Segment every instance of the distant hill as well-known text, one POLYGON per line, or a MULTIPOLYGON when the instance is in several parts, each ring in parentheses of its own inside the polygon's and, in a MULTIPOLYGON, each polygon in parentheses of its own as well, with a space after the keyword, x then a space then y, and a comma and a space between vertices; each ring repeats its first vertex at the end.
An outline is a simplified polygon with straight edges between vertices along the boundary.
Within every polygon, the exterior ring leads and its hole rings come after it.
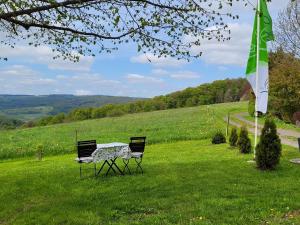
POLYGON ((246 79, 240 78, 238 79, 232 79, 218 80, 211 83, 203 84, 197 87, 184 89, 184 90, 171 93, 167 95, 154 97, 155 98, 139 100, 134 102, 115 104, 109 104, 99 107, 82 107, 76 108, 69 112, 68 114, 60 113, 56 115, 44 117, 38 120, 30 121, 24 125, 24 127, 43 126, 67 122, 108 117, 115 117, 127 114, 162 110, 175 108, 190 107, 194 106, 228 102, 244 101, 250 90, 249 85, 246 79))
POLYGON ((123 97, 115 96, 106 96, 102 95, 88 96, 60 95, 43 95, 39 96, 29 95, 0 95, 0 115, 10 118, 13 118, 25 121, 31 120, 49 115, 54 115, 62 112, 66 113, 70 112, 73 108, 99 107, 106 104, 113 103, 125 103, 134 101, 138 100, 142 100, 142 98, 123 97))

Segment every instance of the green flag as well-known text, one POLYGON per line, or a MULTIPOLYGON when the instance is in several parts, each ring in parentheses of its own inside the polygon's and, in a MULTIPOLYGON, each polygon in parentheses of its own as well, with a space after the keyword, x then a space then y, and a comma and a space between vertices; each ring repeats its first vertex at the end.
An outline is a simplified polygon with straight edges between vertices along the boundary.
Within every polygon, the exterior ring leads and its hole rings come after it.
POLYGON ((268 57, 267 42, 274 40, 274 37, 272 29, 272 20, 267 7, 266 0, 260 0, 260 8, 259 17, 257 15, 255 16, 254 25, 252 36, 252 40, 246 72, 246 76, 252 87, 252 88, 256 94, 256 75, 257 67, 258 65, 258 86, 256 99, 257 103, 257 111, 261 112, 266 113, 267 109, 268 97, 269 82, 268 75, 268 57), (257 20, 259 19, 259 64, 257 65, 257 31, 258 25, 257 20))

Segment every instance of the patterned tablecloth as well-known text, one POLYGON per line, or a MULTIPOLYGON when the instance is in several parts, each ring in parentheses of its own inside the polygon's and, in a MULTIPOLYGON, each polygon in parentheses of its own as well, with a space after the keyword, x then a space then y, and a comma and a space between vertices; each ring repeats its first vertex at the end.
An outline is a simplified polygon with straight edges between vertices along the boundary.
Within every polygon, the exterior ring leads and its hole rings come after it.
POLYGON ((93 161, 94 163, 102 161, 114 159, 116 158, 125 156, 130 153, 129 145, 125 143, 113 142, 114 143, 98 144, 97 143, 97 148, 92 154, 93 161))

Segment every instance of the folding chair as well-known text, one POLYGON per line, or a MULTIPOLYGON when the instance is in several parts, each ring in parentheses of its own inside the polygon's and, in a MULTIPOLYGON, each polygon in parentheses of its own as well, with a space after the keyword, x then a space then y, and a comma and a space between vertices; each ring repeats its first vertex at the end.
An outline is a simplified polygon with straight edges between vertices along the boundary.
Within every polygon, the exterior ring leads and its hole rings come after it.
POLYGON ((137 165, 136 168, 136 173, 139 169, 143 174, 143 170, 141 166, 142 161, 144 152, 145 146, 146 137, 131 137, 130 140, 129 147, 131 151, 130 153, 123 157, 122 158, 125 165, 124 169, 124 173, 125 173, 127 169, 130 174, 132 174, 128 165, 131 158, 134 158, 137 165))
MULTIPOLYGON (((88 164, 93 162, 93 158, 91 157, 92 153, 96 150, 97 147, 96 140, 89 140, 85 141, 79 141, 77 142, 77 146, 78 158, 76 158, 76 160, 80 165, 80 177, 82 177, 82 163, 86 163, 88 164)), ((94 172, 96 176, 96 164, 94 164, 94 172)))

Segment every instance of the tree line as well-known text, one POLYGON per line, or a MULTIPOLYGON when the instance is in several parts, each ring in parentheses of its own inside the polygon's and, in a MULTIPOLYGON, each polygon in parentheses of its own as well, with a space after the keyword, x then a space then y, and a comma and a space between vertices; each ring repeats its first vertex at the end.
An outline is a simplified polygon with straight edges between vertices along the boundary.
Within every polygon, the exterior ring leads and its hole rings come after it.
POLYGON ((246 79, 240 78, 238 79, 234 79, 218 80, 211 83, 207 83, 193 88, 188 88, 184 90, 175 92, 167 95, 159 96, 149 99, 126 103, 118 104, 108 104, 101 107, 95 107, 77 108, 66 114, 65 113, 61 113, 51 116, 44 117, 38 120, 27 122, 23 127, 43 126, 60 123, 100 118, 121 116, 127 114, 153 111, 178 108, 227 102, 235 102, 246 96, 249 89, 248 83, 246 79))

